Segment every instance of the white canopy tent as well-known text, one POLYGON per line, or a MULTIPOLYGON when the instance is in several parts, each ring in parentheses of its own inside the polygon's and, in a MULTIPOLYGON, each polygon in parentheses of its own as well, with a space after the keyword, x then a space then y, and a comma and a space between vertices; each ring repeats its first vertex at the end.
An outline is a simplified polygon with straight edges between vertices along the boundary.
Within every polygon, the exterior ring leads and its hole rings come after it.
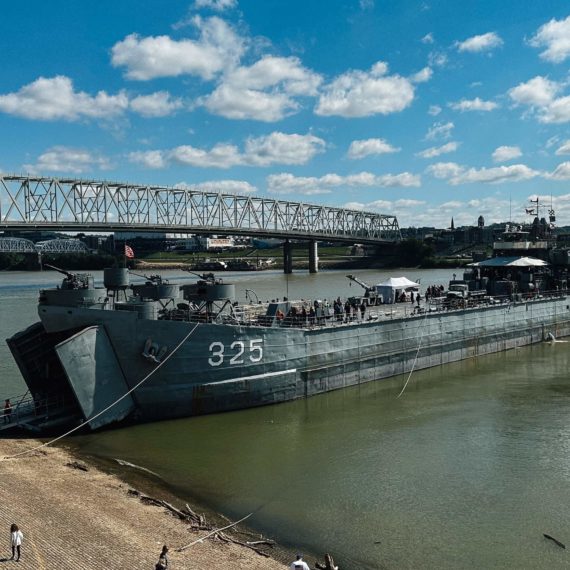
POLYGON ((384 303, 394 303, 399 296, 404 292, 408 292, 412 291, 417 293, 419 289, 419 284, 410 280, 405 277, 392 277, 382 283, 375 285, 378 295, 381 295, 384 303))
POLYGON ((548 265, 548 263, 541 259, 529 257, 494 257, 483 261, 469 264, 470 266, 479 267, 542 267, 548 265))

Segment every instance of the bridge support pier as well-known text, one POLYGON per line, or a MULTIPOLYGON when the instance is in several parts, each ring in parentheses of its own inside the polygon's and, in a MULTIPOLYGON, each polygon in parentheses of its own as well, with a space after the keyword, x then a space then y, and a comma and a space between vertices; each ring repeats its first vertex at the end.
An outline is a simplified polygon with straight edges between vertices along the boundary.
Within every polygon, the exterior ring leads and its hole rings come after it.
POLYGON ((311 240, 309 243, 309 273, 318 273, 318 242, 315 240, 311 240))
POLYGON ((292 255, 292 246, 291 242, 287 239, 283 245, 283 269, 285 274, 292 274, 293 270, 292 255))

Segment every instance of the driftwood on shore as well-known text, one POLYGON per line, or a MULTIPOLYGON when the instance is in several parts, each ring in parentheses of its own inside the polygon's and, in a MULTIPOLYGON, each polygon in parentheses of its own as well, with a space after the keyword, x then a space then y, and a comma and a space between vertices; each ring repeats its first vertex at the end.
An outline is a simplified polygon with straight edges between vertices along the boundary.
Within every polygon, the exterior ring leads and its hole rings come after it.
POLYGON ((145 495, 134 489, 129 489, 128 494, 139 498, 143 503, 150 504, 164 508, 182 520, 190 523, 193 529, 200 530, 211 530, 211 528, 207 525, 205 517, 196 513, 187 505, 185 504, 186 512, 178 509, 166 501, 145 495))
POLYGON ((180 552, 185 550, 191 546, 200 542, 211 536, 219 535, 220 532, 228 529, 233 527, 251 517, 253 513, 248 514, 248 515, 237 521, 225 526, 224 527, 212 530, 210 533, 196 540, 189 544, 179 548, 175 551, 180 552))
POLYGON ((223 531, 233 528, 253 515, 253 512, 237 521, 231 522, 227 517, 223 517, 231 523, 220 528, 214 528, 206 522, 205 516, 197 513, 186 503, 182 510, 175 507, 166 501, 146 495, 134 489, 129 489, 128 494, 139 498, 143 503, 157 506, 165 509, 178 518, 189 523, 193 531, 210 531, 206 535, 176 549, 176 552, 182 552, 194 545, 200 543, 209 538, 217 539, 227 543, 233 543, 252 550, 263 557, 270 558, 269 554, 260 549, 263 546, 274 547, 275 542, 271 540, 242 541, 227 535, 223 531))
POLYGON ((87 466, 83 463, 77 461, 74 461, 66 463, 66 466, 75 469, 87 472, 89 470, 87 466))
POLYGON ((338 570, 338 566, 335 566, 334 561, 331 555, 327 553, 326 555, 325 553, 325 562, 326 563, 322 564, 318 562, 315 563, 315 567, 319 570, 338 570))

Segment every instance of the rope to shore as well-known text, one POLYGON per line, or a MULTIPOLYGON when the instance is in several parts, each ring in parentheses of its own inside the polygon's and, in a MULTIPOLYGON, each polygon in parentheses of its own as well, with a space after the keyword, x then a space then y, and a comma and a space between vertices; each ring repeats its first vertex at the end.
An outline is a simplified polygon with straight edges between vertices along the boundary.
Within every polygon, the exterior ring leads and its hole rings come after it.
POLYGON ((184 546, 180 547, 175 550, 177 552, 181 552, 198 543, 202 542, 209 537, 224 530, 228 529, 235 526, 244 521, 253 515, 253 512, 239 520, 221 528, 216 529, 212 531, 203 537, 196 540, 184 546))
POLYGON ((90 418, 63 434, 51 440, 36 447, 10 456, 6 456, 0 459, 2 461, 16 458, 33 452, 48 446, 72 434, 102 415, 128 396, 143 384, 163 366, 180 348, 190 337, 198 326, 198 322, 192 329, 176 346, 156 367, 132 388, 108 406, 90 418))
POLYGON ((413 363, 407 379, 402 389, 396 398, 398 399, 402 396, 408 384, 416 365, 419 354, 421 347, 424 331, 424 326, 426 322, 429 313, 426 311, 425 315, 420 327, 421 334, 419 338, 419 342, 413 363))

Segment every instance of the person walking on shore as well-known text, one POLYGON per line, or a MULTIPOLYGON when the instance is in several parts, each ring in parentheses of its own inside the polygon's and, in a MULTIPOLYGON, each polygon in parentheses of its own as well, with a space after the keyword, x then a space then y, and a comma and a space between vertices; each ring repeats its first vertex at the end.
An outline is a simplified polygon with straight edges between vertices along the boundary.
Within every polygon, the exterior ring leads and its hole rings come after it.
POLYGON ((21 546, 23 539, 23 533, 19 529, 19 527, 15 524, 11 524, 11 543, 12 555, 11 559, 14 560, 19 561, 21 554, 21 546), (15 557, 17 553, 17 559, 15 557))
POLYGON ((168 569, 168 546, 164 545, 161 552, 159 559, 155 567, 155 570, 164 570, 168 569))
POLYGON ((4 423, 10 423, 11 421, 12 408, 11 404, 10 399, 6 399, 5 401, 4 410, 4 423))
POLYGON ((300 554, 300 553, 296 555, 296 560, 290 564, 290 570, 310 570, 310 568, 307 563, 303 561, 302 556, 304 555, 300 554))

